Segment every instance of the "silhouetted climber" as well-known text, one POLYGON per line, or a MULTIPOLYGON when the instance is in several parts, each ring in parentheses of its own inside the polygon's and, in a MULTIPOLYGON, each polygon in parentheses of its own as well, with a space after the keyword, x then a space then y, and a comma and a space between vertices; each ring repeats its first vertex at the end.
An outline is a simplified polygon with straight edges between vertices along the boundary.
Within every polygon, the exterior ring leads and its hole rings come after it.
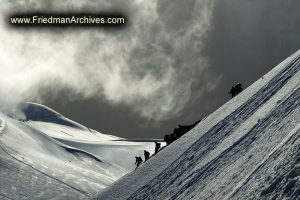
POLYGON ((176 139, 177 138, 184 134, 181 133, 183 133, 180 127, 179 128, 175 128, 173 131, 173 133, 171 133, 171 137, 174 142, 174 135, 172 137, 172 134, 176 134, 175 135, 175 141, 176 139))
POLYGON ((230 94, 232 95, 232 98, 239 94, 239 93, 243 91, 243 89, 241 83, 237 83, 234 87, 232 87, 229 93, 230 94))
POLYGON ((166 145, 169 145, 170 144, 177 139, 177 135, 173 132, 170 134, 165 135, 164 140, 166 143, 166 145))
POLYGON ((171 142, 171 138, 169 134, 167 134, 164 136, 164 140, 166 143, 166 145, 169 145, 171 142))
POLYGON ((136 160, 135 165, 136 163, 136 168, 140 167, 139 166, 143 161, 141 157, 136 156, 136 158, 135 156, 136 160))
POLYGON ((155 154, 158 152, 161 147, 161 144, 157 142, 155 142, 155 154))
POLYGON ((149 152, 145 150, 144 151, 145 162, 149 159, 150 155, 150 152, 149 152))
POLYGON ((241 83, 237 83, 239 84, 236 84, 235 89, 236 96, 237 95, 241 92, 244 90, 243 89, 241 83))
POLYGON ((181 136, 189 131, 197 125, 201 120, 201 119, 197 121, 190 125, 178 125, 179 129, 179 131, 177 135, 176 133, 177 138, 181 137, 181 136))
POLYGON ((174 133, 173 132, 170 136, 170 139, 171 143, 175 141, 177 139, 177 135, 174 133))
POLYGON ((178 128, 175 128, 171 134, 167 134, 164 136, 164 140, 166 143, 166 145, 168 145, 172 143, 172 142, 176 140, 183 135, 189 131, 197 125, 202 119, 199 120, 190 125, 178 125, 178 128))
POLYGON ((232 87, 230 91, 229 90, 229 94, 233 95, 232 96, 232 98, 235 97, 236 94, 235 87, 232 87))

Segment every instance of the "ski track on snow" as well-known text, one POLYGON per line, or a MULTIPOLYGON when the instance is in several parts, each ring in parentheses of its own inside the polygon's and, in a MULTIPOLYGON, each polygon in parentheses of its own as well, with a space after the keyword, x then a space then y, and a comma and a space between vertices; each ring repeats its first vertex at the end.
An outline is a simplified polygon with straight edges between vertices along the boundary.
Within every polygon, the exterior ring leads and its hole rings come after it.
MULTIPOLYGON (((244 199, 299 199, 300 195, 300 187, 299 189, 300 181, 300 157, 299 146, 300 130, 296 131, 297 127, 291 132, 295 131, 293 135, 262 164, 236 192, 231 198, 239 200, 243 198, 244 199)), ((298 123, 297 128, 300 123, 298 123)))
POLYGON ((227 197, 223 198, 226 200, 232 198, 240 189, 241 188, 247 183, 252 175, 265 163, 266 163, 267 160, 271 158, 271 156, 275 154, 279 149, 283 147, 283 145, 290 141, 295 134, 299 133, 300 129, 300 124, 294 128, 277 146, 259 163, 244 179, 244 180, 241 181, 227 197))
MULTIPOLYGON (((255 141, 271 140, 274 144, 272 145, 274 146, 278 143, 280 143, 285 135, 288 134, 288 131, 283 132, 277 136, 273 134, 270 138, 268 133, 272 133, 273 129, 284 124, 284 119, 290 115, 295 114, 299 111, 299 106, 300 102, 296 101, 300 98, 300 88, 294 92, 283 102, 277 107, 273 108, 271 113, 269 113, 266 117, 262 119, 249 131, 221 153, 214 159, 206 165, 197 170, 190 175, 184 181, 189 182, 179 190, 179 192, 172 196, 176 199, 179 195, 186 196, 192 193, 196 188, 199 189, 204 190, 204 188, 199 188, 200 181, 205 181, 207 177, 213 178, 213 174, 217 174, 216 176, 220 176, 218 173, 222 174, 222 168, 226 165, 235 164, 235 162, 238 158, 246 155, 248 149, 255 148, 255 141), (276 116, 275 118, 271 116, 276 116)), ((260 158, 256 158, 255 160, 246 162, 243 167, 237 169, 244 168, 249 168, 256 165, 260 158)), ((228 185, 227 190, 215 191, 215 193, 225 193, 230 192, 228 185)), ((272 148, 264 149, 265 152, 268 152, 272 150, 272 148)), ((231 167, 226 167, 234 170, 234 165, 231 167)), ((238 178, 233 176, 232 179, 236 179, 238 178)), ((231 184, 231 181, 224 184, 231 184)), ((214 198, 214 194, 209 198, 214 198)), ((218 183, 219 187, 222 183, 218 183)), ((218 178, 216 177, 214 179, 218 180, 218 178)), ((236 173, 240 173, 237 170, 236 173)), ((244 177, 241 174, 240 177, 244 177)))

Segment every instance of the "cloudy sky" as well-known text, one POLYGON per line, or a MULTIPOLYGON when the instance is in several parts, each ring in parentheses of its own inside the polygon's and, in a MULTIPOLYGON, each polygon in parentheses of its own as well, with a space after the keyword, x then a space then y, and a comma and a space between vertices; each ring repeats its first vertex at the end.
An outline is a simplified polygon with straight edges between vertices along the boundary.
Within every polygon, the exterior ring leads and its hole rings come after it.
POLYGON ((121 0, 104 1, 100 0, 79 1, 71 0, 31 0, 15 1, 1 0, 0 39, 0 109, 8 110, 16 103, 24 101, 33 101, 47 105, 66 116, 100 132, 130 138, 161 138, 179 124, 190 124, 212 112, 230 99, 228 91, 234 83, 241 82, 245 88, 259 78, 300 47, 300 2, 295 0, 275 0, 271 2, 267 0, 185 0, 154 0, 150 1, 134 0, 127 1, 121 0), (118 11, 125 14, 129 22, 125 28, 112 30, 98 29, 17 29, 6 25, 9 14, 27 11, 61 12, 68 11, 91 11, 95 12, 110 11, 118 11))

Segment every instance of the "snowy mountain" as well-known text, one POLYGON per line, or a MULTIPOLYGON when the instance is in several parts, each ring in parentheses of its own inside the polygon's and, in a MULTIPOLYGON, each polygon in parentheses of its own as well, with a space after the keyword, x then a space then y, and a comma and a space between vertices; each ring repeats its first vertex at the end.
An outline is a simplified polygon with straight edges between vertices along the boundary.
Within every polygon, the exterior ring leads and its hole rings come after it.
POLYGON ((16 109, 8 114, 0 113, 0 199, 86 199, 99 192, 125 174, 134 169, 134 155, 143 155, 143 150, 154 151, 154 142, 135 142, 109 135, 102 134, 66 118, 48 107, 34 103, 24 103, 19 105, 16 109))
POLYGON ((300 199, 300 193, 300 71, 300 50, 280 64, 237 96, 228 102, 201 122, 192 130, 165 148, 135 171, 126 175, 102 192, 93 198, 102 200, 137 199, 250 199, 300 199))

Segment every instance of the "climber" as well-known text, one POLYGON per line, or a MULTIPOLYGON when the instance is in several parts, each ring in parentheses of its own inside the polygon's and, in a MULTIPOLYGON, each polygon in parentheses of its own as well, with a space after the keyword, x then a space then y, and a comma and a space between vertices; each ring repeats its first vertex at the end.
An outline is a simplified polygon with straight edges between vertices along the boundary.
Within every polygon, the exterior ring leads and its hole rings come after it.
POLYGON ((158 153, 159 149, 161 148, 161 144, 157 142, 155 142, 155 154, 158 153))
POLYGON ((136 156, 136 158, 135 156, 136 160, 135 165, 136 163, 136 168, 140 167, 139 166, 143 161, 141 157, 136 156))
POLYGON ((150 153, 148 151, 144 150, 145 163, 149 158, 150 156, 150 153))
POLYGON ((243 89, 241 83, 237 83, 239 84, 236 84, 235 89, 235 95, 238 95, 241 91, 242 93, 243 89))
POLYGON ((167 146, 168 145, 171 143, 171 138, 169 134, 166 134, 164 137, 164 143, 165 141, 167 146))
POLYGON ((230 95, 231 93, 232 98, 236 96, 236 93, 234 85, 229 92, 230 95))
POLYGON ((229 94, 233 95, 232 96, 232 98, 239 94, 239 93, 243 91, 242 84, 240 83, 238 83, 234 86, 233 86, 229 92, 229 94))

